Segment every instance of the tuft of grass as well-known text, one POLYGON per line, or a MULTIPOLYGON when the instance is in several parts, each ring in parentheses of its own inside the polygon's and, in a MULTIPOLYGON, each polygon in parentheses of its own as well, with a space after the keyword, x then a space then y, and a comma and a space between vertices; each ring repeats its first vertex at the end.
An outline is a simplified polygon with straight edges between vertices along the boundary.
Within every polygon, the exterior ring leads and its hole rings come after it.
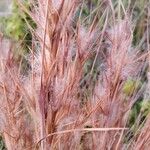
MULTIPOLYGON (((23 73, 21 70, 23 66, 21 62, 18 63, 14 57, 14 53, 10 47, 0 47, 0 83, 0 130, 6 146, 7 150, 18 149, 37 149, 41 150, 52 149, 118 149, 129 148, 137 150, 140 149, 147 149, 149 144, 149 127, 149 112, 142 121, 141 110, 136 114, 138 119, 130 120, 130 112, 140 98, 146 97, 144 90, 149 88, 149 82, 145 85, 138 82, 143 78, 143 73, 148 79, 148 72, 144 73, 143 65, 149 66, 149 51, 147 52, 149 45, 149 25, 147 21, 147 36, 143 35, 143 42, 147 41, 145 52, 140 50, 141 46, 134 41, 134 30, 136 25, 130 9, 131 4, 121 0, 117 1, 101 1, 59 0, 57 1, 49 0, 30 1, 31 6, 33 6, 32 10, 27 9, 22 2, 17 1, 18 6, 36 23, 36 30, 27 22, 32 34, 32 45, 29 53, 26 59, 31 67, 23 73), (137 127, 132 136, 129 135, 136 124, 137 127), (130 125, 131 120, 133 126, 130 125)), ((3 38, 1 38, 0 44, 3 45, 3 38)))

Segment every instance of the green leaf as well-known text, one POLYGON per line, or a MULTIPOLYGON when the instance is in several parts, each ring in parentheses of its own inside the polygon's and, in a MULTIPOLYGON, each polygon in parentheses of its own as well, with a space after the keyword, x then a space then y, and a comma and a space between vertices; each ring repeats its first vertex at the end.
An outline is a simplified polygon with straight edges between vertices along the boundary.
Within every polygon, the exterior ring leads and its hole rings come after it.
POLYGON ((131 95, 141 87, 142 85, 141 81, 139 80, 128 79, 126 82, 125 80, 125 82, 122 89, 123 93, 125 93, 125 95, 130 96, 131 95))

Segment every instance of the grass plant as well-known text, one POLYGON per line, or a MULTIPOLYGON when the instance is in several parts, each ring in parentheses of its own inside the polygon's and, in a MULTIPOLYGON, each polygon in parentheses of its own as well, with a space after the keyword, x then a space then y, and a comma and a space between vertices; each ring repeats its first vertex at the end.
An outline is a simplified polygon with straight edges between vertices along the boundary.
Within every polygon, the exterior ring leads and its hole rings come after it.
MULTIPOLYGON (((36 29, 33 29, 31 25, 27 22, 28 27, 32 34, 32 43, 29 54, 27 54, 26 59, 30 67, 26 70, 27 74, 22 72, 22 63, 15 59, 13 50, 11 46, 7 48, 2 46, 0 48, 0 131, 3 139, 8 150, 23 150, 28 149, 47 150, 51 149, 66 150, 72 149, 93 150, 124 150, 128 149, 135 150, 148 150, 150 145, 150 140, 149 123, 150 119, 148 111, 144 109, 141 104, 135 120, 132 117, 133 109, 137 103, 149 98, 149 14, 149 3, 144 1, 140 11, 144 17, 144 23, 135 16, 138 0, 133 3, 121 0, 116 1, 106 0, 101 1, 75 0, 45 0, 29 1, 32 9, 27 9, 22 2, 18 0, 17 3, 19 8, 31 17, 36 24, 36 29)), ((1 37, 1 45, 3 44, 3 37, 1 37)))

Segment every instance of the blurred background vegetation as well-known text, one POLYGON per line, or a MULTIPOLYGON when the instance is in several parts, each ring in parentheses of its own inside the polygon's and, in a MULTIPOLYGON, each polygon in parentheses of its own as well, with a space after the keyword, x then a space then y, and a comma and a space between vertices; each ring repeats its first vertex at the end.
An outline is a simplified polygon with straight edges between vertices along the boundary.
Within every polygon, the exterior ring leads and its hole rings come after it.
MULTIPOLYGON (((32 20, 28 14, 21 10, 17 4, 17 1, 15 0, 11 0, 5 1, 1 0, 3 1, 0 5, 6 9, 4 10, 5 9, 0 10, 1 11, 3 15, 1 15, 0 20, 0 25, 2 34, 3 32, 4 37, 8 39, 12 42, 13 42, 13 50, 15 54, 15 58, 19 63, 21 59, 22 61, 22 71, 27 70, 29 66, 28 65, 26 58, 26 56, 28 53, 31 46, 32 40, 32 35, 30 29, 29 31, 28 23, 32 28, 36 29, 36 25, 32 20), (9 1, 9 6, 8 4, 9 1), (7 8, 6 6, 7 4, 7 8), (7 13, 8 12, 10 13, 7 13)), ((30 10, 30 5, 28 0, 24 0, 23 3, 26 9, 30 10)))

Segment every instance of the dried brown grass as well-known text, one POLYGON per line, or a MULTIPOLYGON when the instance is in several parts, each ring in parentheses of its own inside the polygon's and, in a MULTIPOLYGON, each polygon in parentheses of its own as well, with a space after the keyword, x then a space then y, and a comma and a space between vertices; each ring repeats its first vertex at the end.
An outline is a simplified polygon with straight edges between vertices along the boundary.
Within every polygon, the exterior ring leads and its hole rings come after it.
MULTIPOLYGON (((17 150, 28 149, 84 149, 123 149, 124 145, 124 136, 128 130, 127 123, 130 111, 133 105, 141 94, 140 90, 134 90, 132 95, 126 95, 122 90, 124 84, 128 78, 140 79, 140 69, 144 66, 140 52, 132 47, 132 41, 133 33, 131 17, 125 11, 123 19, 115 20, 115 14, 112 3, 109 1, 100 6, 107 7, 103 15, 104 19, 104 25, 100 26, 98 21, 99 19, 98 15, 99 11, 89 19, 92 19, 89 24, 81 21, 83 6, 83 2, 76 0, 60 0, 56 1, 48 0, 38 0, 37 4, 33 4, 34 8, 31 12, 27 11, 19 1, 20 7, 28 12, 37 25, 37 29, 34 33, 33 45, 28 60, 31 65, 31 69, 27 75, 21 75, 19 64, 13 58, 11 48, 6 55, 1 57, 0 75, 0 124, 3 137, 8 150, 17 149, 17 150), (94 56, 93 66, 89 72, 89 75, 93 73, 94 66, 99 59, 100 73, 94 87, 90 84, 87 90, 81 90, 81 80, 86 80, 84 73, 84 67, 87 61, 94 56), (112 13, 113 19, 108 16, 112 13), (79 17, 76 16, 79 11, 79 17)), ((140 149, 149 137, 145 133, 149 127, 148 123, 149 117, 140 134, 135 139, 136 146, 135 149, 140 149)))

